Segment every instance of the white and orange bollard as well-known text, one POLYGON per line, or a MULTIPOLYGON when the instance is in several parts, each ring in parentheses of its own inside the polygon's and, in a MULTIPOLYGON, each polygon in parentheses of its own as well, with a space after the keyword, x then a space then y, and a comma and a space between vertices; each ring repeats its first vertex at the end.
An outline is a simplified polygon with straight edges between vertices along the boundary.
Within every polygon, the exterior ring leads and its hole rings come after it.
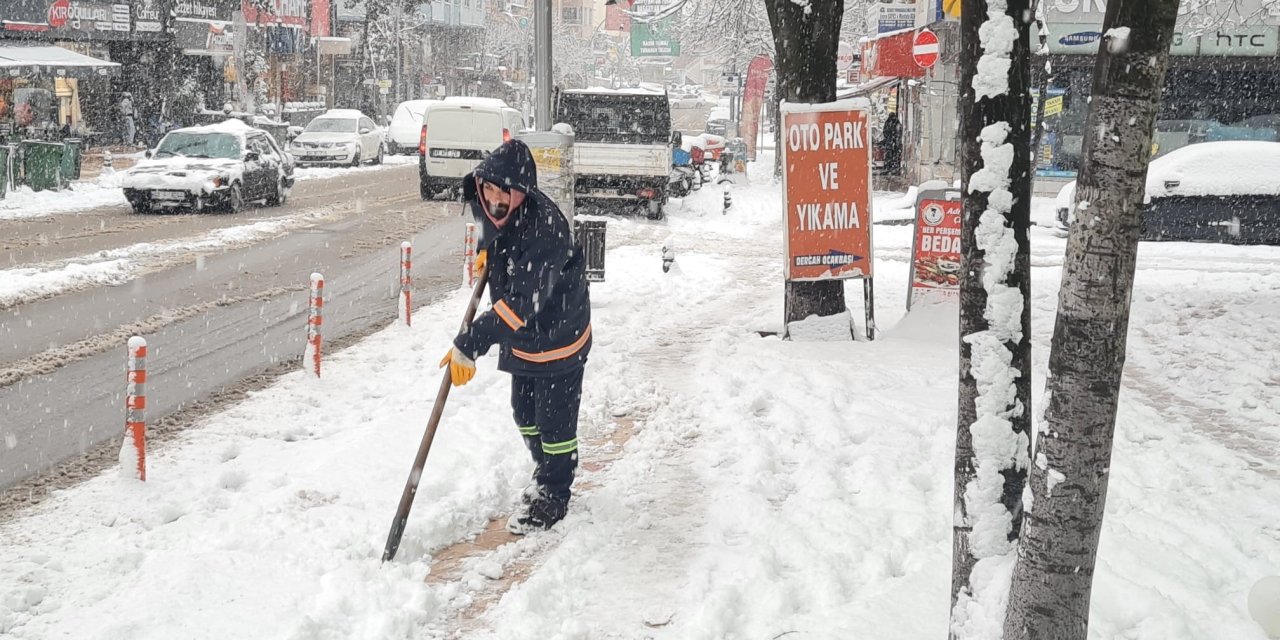
POLYGON ((400 287, 399 302, 397 307, 399 319, 407 326, 411 326, 411 266, 412 246, 409 240, 401 243, 400 266, 400 287))
POLYGON ((324 277, 319 273, 312 273, 310 279, 310 292, 309 313, 307 327, 307 342, 304 354, 304 367, 309 367, 317 378, 321 375, 321 357, 324 277))
POLYGON ((475 278, 474 268, 475 262, 477 241, 476 236, 476 224, 467 222, 464 240, 464 257, 465 261, 464 272, 466 285, 470 287, 474 286, 475 278))
POLYGON ((119 455, 122 475, 135 478, 140 481, 146 481, 146 462, 145 451, 146 429, 145 417, 146 399, 146 364, 147 348, 145 338, 134 336, 128 340, 127 357, 126 422, 125 436, 119 455))

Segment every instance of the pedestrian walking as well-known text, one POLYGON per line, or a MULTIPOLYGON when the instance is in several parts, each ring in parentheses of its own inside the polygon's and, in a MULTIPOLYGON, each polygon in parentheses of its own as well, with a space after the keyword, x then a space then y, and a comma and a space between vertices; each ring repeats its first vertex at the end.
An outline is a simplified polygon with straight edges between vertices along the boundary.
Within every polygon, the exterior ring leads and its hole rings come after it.
POLYGON ((122 138, 123 144, 130 147, 134 145, 136 134, 136 112, 129 92, 123 92, 119 107, 122 120, 122 138))
POLYGON ((511 402, 515 424, 536 465, 531 484, 522 494, 522 506, 507 522, 508 531, 519 535, 552 527, 566 515, 578 459, 577 424, 585 365, 592 343, 589 296, 584 253, 576 243, 568 221, 553 201, 537 188, 536 166, 528 146, 514 139, 500 146, 463 180, 463 196, 482 228, 476 261, 480 273, 488 263, 487 280, 492 308, 479 316, 456 339, 440 365, 449 365, 454 386, 467 384, 475 374, 475 360, 496 345, 500 348, 498 368, 512 375, 511 402))
POLYGON ((884 154, 884 170, 887 175, 898 175, 901 171, 902 137, 901 125, 897 112, 889 112, 883 125, 881 143, 884 154))

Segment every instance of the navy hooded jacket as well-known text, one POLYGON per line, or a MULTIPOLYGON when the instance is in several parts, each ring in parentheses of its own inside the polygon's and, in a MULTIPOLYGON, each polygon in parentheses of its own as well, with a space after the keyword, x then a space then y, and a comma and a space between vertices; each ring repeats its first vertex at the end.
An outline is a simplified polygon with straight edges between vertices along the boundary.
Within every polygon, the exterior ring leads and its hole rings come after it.
POLYGON ((494 344, 500 345, 499 369, 513 374, 533 376, 553 376, 584 365, 592 344, 588 285, 585 274, 585 254, 576 243, 570 225, 555 203, 537 188, 536 164, 526 143, 514 139, 497 148, 474 171, 463 178, 463 194, 482 230, 478 247, 488 250, 488 286, 492 308, 478 316, 453 342, 459 351, 474 359, 488 352, 494 344), (511 212, 509 221, 499 230, 486 215, 481 203, 477 179, 525 193, 525 200, 511 212))

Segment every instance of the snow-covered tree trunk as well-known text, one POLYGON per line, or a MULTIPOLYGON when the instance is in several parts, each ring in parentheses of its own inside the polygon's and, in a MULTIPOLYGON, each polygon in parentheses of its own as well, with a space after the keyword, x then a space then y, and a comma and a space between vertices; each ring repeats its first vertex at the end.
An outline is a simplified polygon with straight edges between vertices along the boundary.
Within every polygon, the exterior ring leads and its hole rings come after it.
POLYGON ((1030 484, 1030 505, 1023 527, 1004 632, 1007 639, 1086 639, 1091 588, 1105 504, 1119 391, 1125 356, 1127 331, 1150 147, 1178 9, 1178 0, 1112 0, 1107 4, 1086 129, 1083 163, 1076 192, 1076 220, 1070 227, 1049 362, 1048 407, 1038 434, 1030 484))
MULTIPOLYGON (((821 103, 835 101, 836 60, 845 0, 764 0, 773 33, 778 96, 790 102, 821 103)), ((843 280, 812 282, 790 282, 786 283, 785 322, 800 321, 809 315, 828 316, 844 313, 846 309, 843 280)))
POLYGON ((961 24, 961 110, 963 215, 960 296, 960 375, 955 466, 951 638, 998 638, 1021 516, 1021 498, 1030 459, 1030 295, 1029 239, 1030 170, 1029 27, 1032 16, 1028 0, 964 0, 961 24))

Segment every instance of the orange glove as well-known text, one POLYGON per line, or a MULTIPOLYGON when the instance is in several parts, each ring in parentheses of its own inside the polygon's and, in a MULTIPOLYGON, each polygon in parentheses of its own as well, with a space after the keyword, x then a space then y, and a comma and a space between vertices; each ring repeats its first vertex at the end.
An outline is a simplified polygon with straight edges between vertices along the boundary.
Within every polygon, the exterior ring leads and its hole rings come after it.
POLYGON ((477 278, 479 276, 484 273, 487 262, 487 250, 481 249, 476 254, 473 264, 473 272, 477 278))
POLYGON ((476 367, 475 362, 457 349, 453 347, 442 359, 439 366, 442 368, 448 365, 452 384, 456 386, 463 386, 472 380, 476 373, 476 367))

